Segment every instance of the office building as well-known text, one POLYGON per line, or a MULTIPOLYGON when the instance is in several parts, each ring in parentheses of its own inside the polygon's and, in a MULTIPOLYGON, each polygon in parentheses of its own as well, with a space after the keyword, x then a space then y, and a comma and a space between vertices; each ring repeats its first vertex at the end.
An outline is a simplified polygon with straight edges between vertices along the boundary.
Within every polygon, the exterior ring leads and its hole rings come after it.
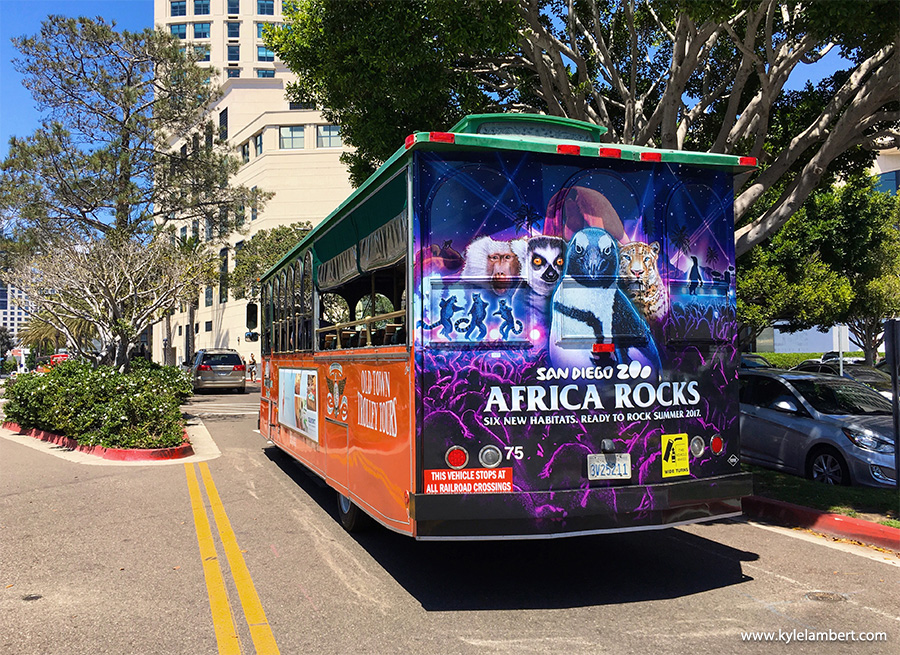
MULTIPOLYGON (((154 0, 155 25, 208 52, 208 62, 220 72, 224 95, 210 110, 210 115, 244 163, 233 183, 276 193, 263 210, 246 209, 247 233, 231 235, 228 248, 220 249, 221 266, 228 271, 234 270, 234 253, 259 230, 302 221, 317 224, 352 192, 346 168, 338 159, 344 150, 338 126, 328 125, 314 108, 290 103, 285 96, 285 86, 294 77, 263 43, 262 36, 265 25, 281 21, 281 0, 154 0)), ((259 342, 246 342, 245 316, 247 300, 237 300, 225 283, 202 289, 195 312, 185 306, 170 317, 171 339, 167 338, 165 320, 153 327, 152 350, 154 361, 164 361, 163 347, 169 347, 170 363, 182 363, 193 350, 209 347, 236 348, 246 360, 253 351, 260 360, 259 342)), ((203 226, 185 225, 179 228, 184 235, 197 231, 202 239, 203 226)))

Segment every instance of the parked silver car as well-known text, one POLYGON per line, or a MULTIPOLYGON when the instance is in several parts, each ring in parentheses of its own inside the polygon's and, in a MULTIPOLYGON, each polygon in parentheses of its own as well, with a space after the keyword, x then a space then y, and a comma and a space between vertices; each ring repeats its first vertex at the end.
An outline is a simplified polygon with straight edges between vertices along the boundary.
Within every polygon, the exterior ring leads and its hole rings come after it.
POLYGON ((232 349, 201 349, 197 353, 191 366, 190 374, 194 390, 231 388, 241 393, 246 393, 246 367, 238 352, 232 349))
MULTIPOLYGON (((843 377, 868 385, 890 401, 892 397, 892 381, 890 375, 885 372, 873 367, 857 363, 843 363, 843 377)), ((807 360, 796 366, 792 370, 839 375, 841 371, 840 362, 836 360, 830 360, 822 362, 807 360)))
POLYGON ((744 462, 787 472, 831 484, 852 484, 881 487, 895 486, 894 453, 895 443, 890 402, 868 386, 838 376, 772 369, 744 369, 739 372, 740 398, 741 455, 744 462))

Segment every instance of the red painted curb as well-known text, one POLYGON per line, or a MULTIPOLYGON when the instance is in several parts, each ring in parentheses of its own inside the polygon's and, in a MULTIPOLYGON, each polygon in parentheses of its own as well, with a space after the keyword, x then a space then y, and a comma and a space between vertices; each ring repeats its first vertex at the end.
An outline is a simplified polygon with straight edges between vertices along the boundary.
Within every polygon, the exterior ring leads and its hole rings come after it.
POLYGON ((94 446, 79 445, 74 439, 53 433, 35 429, 22 429, 18 424, 11 422, 4 422, 3 427, 10 430, 56 444, 75 451, 97 456, 112 461, 149 461, 178 459, 188 457, 195 454, 185 432, 185 443, 176 447, 153 449, 129 449, 107 448, 98 445, 94 446))
POLYGON ((894 550, 900 550, 900 529, 847 516, 828 513, 781 501, 755 496, 750 496, 742 499, 743 512, 749 517, 794 527, 803 527, 835 537, 850 539, 894 550))

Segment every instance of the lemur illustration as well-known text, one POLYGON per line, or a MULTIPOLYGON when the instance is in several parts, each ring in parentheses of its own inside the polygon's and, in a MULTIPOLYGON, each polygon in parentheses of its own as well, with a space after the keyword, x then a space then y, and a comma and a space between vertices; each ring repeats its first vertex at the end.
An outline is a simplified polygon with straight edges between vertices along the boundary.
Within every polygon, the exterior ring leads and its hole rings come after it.
POLYGON ((469 325, 464 338, 469 339, 477 327, 480 333, 476 338, 479 340, 483 339, 487 332, 487 329, 484 322, 487 316, 488 303, 481 299, 480 293, 473 293, 472 295, 470 308, 468 314, 471 318, 465 317, 458 320, 455 325, 455 329, 459 331, 469 325))
POLYGON ((526 307, 540 315, 547 315, 551 297, 561 277, 565 261, 566 243, 562 238, 549 236, 538 236, 526 240, 517 240, 510 243, 522 263, 524 277, 527 285, 518 291, 517 298, 523 297, 526 307))
POLYGON ((500 316, 503 322, 499 329, 503 339, 507 339, 511 330, 515 334, 520 334, 523 329, 523 322, 514 318, 512 311, 512 307, 506 303, 505 299, 499 299, 499 310, 493 313, 494 316, 500 316))
POLYGON ((606 230, 599 228, 586 228, 573 235, 568 247, 562 282, 553 294, 552 303, 553 316, 549 343, 551 359, 556 366, 588 366, 596 364, 590 344, 613 342, 619 363, 628 363, 629 349, 637 349, 640 358, 659 371, 659 356, 648 325, 618 284, 619 253, 617 243, 606 230))
POLYGON ((426 324, 422 321, 419 321, 418 326, 422 326, 427 330, 431 330, 439 326, 442 326, 441 335, 449 339, 453 330, 452 317, 455 312, 462 311, 466 308, 456 305, 456 295, 440 300, 440 316, 438 321, 432 324, 426 324))

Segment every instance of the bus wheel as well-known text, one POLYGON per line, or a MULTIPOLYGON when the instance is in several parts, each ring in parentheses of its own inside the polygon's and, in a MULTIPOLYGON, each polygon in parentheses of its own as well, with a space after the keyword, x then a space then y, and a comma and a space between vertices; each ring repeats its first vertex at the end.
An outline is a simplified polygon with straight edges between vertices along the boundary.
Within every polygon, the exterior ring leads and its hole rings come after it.
POLYGON ((371 526, 372 519, 348 498, 340 493, 337 493, 338 514, 342 525, 346 531, 351 533, 364 531, 371 526))

